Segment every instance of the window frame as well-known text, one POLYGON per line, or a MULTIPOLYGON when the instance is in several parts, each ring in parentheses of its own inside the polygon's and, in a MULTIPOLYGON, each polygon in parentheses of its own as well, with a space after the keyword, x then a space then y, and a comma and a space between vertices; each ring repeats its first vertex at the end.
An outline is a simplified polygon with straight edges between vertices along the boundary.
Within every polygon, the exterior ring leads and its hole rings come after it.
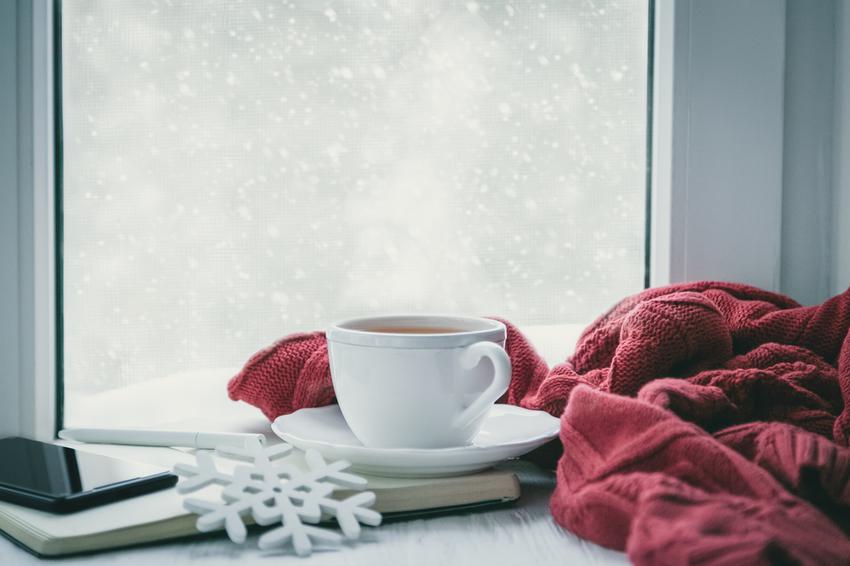
POLYGON ((4 133, 13 137, 15 175, 0 182, 0 190, 15 206, 0 212, 0 222, 9 222, 17 228, 17 252, 14 257, 0 257, 10 279, 15 279, 17 293, 3 293, 0 297, 0 311, 6 315, 0 324, 6 326, 4 334, 16 338, 0 343, 0 358, 5 375, 0 378, 8 388, 0 399, 0 436, 16 434, 42 439, 54 439, 61 408, 61 391, 57 384, 61 359, 58 353, 61 309, 57 309, 59 248, 57 244, 57 195, 61 194, 56 188, 57 170, 55 124, 54 42, 58 35, 54 27, 54 3, 50 0, 19 1, 4 3, 7 14, 15 18, 16 33, 0 36, 0 49, 16 55, 16 69, 0 78, 5 83, 14 85, 15 100, 0 100, 0 111, 14 113, 17 119, 16 131, 4 133))
MULTIPOLYGON (((745 3, 729 0, 702 2, 695 0, 655 0, 653 7, 651 126, 648 261, 651 286, 702 278, 739 280, 775 290, 779 284, 781 230, 785 3, 767 0, 745 3), (753 91, 753 81, 740 83, 735 80, 740 74, 755 75, 764 88, 753 91), (746 124, 733 119, 753 112, 759 119, 746 124), (738 223, 755 219, 758 230, 738 223), (731 63, 726 57, 730 48, 736 51, 731 63), (746 199, 739 193, 744 183, 747 189, 746 199), (729 143, 732 132, 739 143, 729 143), (733 167, 717 167, 731 161, 733 167)), ((55 116, 61 97, 55 77, 61 63, 54 59, 59 38, 56 14, 60 0, 17 1, 17 36, 0 37, 0 48, 14 48, 18 54, 17 99, 9 101, 0 97, 0 110, 8 105, 18 115, 17 177, 0 183, 0 196, 14 191, 18 240, 16 257, 0 257, 1 264, 10 266, 17 286, 0 296, 0 313, 16 313, 0 322, 0 331, 18 338, 0 344, 0 358, 13 373, 2 377, 3 395, 0 399, 0 435, 17 434, 51 440, 61 422, 61 245, 61 156, 57 143, 55 116)))
POLYGON ((785 2, 766 0, 742 3, 735 0, 658 0, 656 6, 654 52, 652 196, 650 234, 650 286, 701 279, 734 280, 776 291, 780 286, 783 172, 785 52, 785 2))

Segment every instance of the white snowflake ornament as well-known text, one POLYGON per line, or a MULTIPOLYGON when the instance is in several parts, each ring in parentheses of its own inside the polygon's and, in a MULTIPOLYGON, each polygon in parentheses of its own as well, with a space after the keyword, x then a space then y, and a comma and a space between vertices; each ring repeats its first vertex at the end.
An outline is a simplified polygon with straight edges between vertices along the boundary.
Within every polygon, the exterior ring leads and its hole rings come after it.
POLYGON ((189 498, 183 502, 186 509, 199 515, 196 527, 203 533, 223 528, 234 543, 244 543, 247 534, 245 518, 249 514, 258 525, 281 524, 260 536, 258 544, 261 549, 284 548, 290 541, 298 556, 310 555, 314 542, 339 543, 343 537, 333 530, 308 524, 317 523, 324 517, 334 517, 346 539, 359 538, 362 524, 376 526, 381 523, 381 514, 369 507, 375 502, 375 493, 364 491, 341 500, 331 497, 336 488, 363 490, 367 484, 366 479, 344 471, 351 465, 346 461, 326 462, 318 452, 309 449, 306 453, 307 470, 303 471, 289 463, 275 462, 291 452, 293 447, 285 443, 265 448, 259 442, 244 448, 227 446, 216 448, 216 454, 230 459, 246 461, 252 464, 236 466, 232 473, 218 470, 211 451, 199 451, 196 456, 197 465, 177 464, 174 469, 175 473, 186 478, 177 485, 178 494, 190 493, 212 484, 222 485, 221 503, 189 498))

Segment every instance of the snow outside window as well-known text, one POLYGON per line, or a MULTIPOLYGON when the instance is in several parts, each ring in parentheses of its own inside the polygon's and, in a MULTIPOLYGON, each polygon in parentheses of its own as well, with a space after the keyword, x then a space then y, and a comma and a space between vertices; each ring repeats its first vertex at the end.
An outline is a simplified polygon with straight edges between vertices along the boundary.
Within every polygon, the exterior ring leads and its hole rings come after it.
POLYGON ((63 285, 65 423, 79 426, 92 420, 86 398, 178 374, 240 366, 251 353, 290 332, 326 327, 332 321, 369 313, 430 312, 500 315, 527 326, 586 323, 623 296, 642 289, 645 275, 648 6, 643 0, 471 1, 63 0, 62 13, 64 260, 63 285))

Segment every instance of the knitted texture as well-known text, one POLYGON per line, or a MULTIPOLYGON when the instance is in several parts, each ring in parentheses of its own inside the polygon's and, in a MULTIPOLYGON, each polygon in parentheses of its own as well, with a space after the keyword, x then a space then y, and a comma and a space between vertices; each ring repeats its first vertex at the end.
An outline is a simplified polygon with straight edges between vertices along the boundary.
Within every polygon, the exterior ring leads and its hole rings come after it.
POLYGON ((333 403, 334 395, 330 375, 326 340, 323 332, 291 334, 252 356, 239 374, 228 382, 228 396, 234 400, 243 400, 259 408, 269 420, 274 420, 277 416, 290 413, 300 408, 324 406, 333 403))
MULTIPOLYGON (((635 564, 724 564, 753 563, 850 564, 850 543, 840 529, 849 527, 850 504, 850 289, 818 306, 802 307, 787 297, 740 284, 698 282, 651 289, 622 301, 584 331, 571 358, 550 369, 520 332, 509 322, 506 349, 512 361, 511 387, 501 401, 561 416, 563 452, 557 466, 558 482, 550 507, 558 523, 583 537, 609 547, 626 550, 635 564)), ((270 419, 299 408, 334 402, 325 341, 322 333, 292 335, 254 356, 228 386, 229 396, 257 405, 270 419)))

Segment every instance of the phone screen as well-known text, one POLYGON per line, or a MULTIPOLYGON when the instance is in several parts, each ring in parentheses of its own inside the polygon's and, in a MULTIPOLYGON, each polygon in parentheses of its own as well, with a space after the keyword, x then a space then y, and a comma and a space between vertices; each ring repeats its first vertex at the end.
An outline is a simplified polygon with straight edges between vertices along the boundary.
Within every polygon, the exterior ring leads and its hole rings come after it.
POLYGON ((154 466, 107 457, 51 444, 15 437, 0 439, 0 485, 17 490, 32 492, 54 498, 70 497, 76 494, 135 479, 164 473, 168 470, 154 466))

